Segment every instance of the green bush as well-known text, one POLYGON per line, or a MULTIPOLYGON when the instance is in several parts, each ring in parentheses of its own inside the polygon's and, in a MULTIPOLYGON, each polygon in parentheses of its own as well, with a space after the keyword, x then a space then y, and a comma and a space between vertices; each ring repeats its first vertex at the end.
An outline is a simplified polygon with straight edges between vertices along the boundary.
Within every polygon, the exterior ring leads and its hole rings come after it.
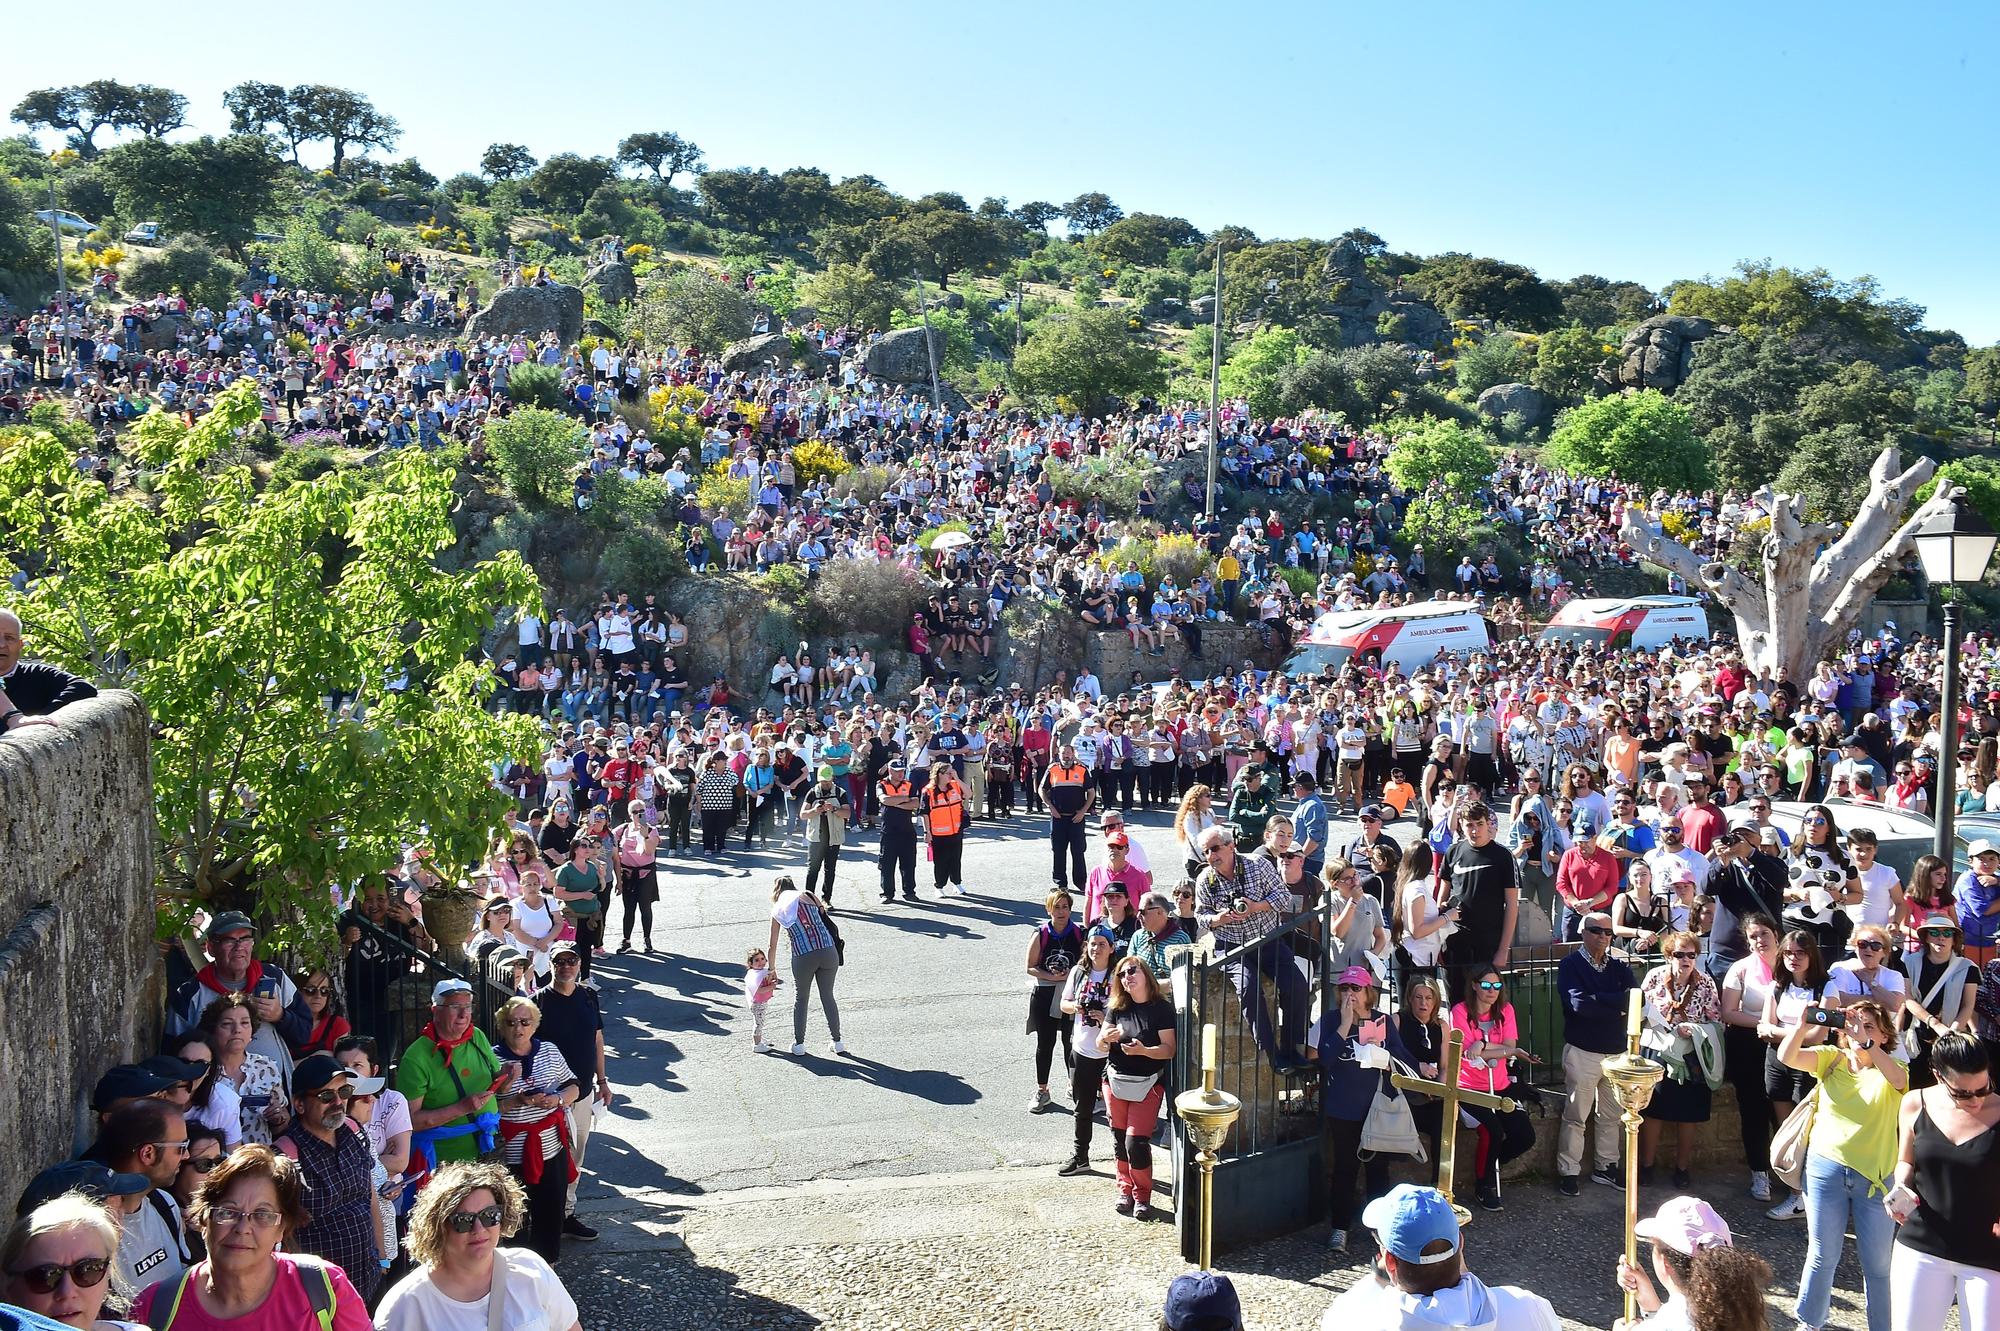
POLYGON ((526 508, 540 510, 567 509, 571 501, 573 476, 583 459, 584 429, 579 423, 559 413, 535 407, 522 407, 506 417, 494 420, 487 426, 486 439, 495 469, 515 499, 526 508))
POLYGON ((281 453, 271 467, 271 482, 275 488, 316 478, 336 469, 341 464, 331 449, 321 445, 304 445, 287 449, 281 453))
POLYGON ((739 518, 747 513, 751 501, 748 478, 732 478, 727 475, 728 464, 719 462, 702 474, 696 484, 696 497, 701 506, 712 513, 719 511, 739 518))
POLYGON ((1121 448, 1074 462, 1051 461, 1045 464, 1045 473, 1056 500, 1084 506, 1095 500, 1103 503, 1108 514, 1127 517, 1136 511, 1138 494, 1142 481, 1151 478, 1158 489, 1159 466, 1131 450, 1121 448))
POLYGON ((185 235, 175 237, 161 250, 130 259, 125 267, 124 282, 127 289, 149 295, 164 292, 185 296, 191 304, 220 308, 233 299, 246 275, 244 269, 212 250, 196 237, 185 235))
POLYGON ((560 370, 556 367, 536 364, 524 364, 514 368, 509 375, 506 390, 507 396, 517 404, 555 410, 563 405, 560 370))
POLYGON ((813 581, 806 600, 804 621, 812 632, 838 636, 863 635, 895 639, 907 628, 914 613, 922 606, 930 588, 919 574, 896 563, 872 559, 841 559, 827 564, 813 581))
POLYGON ((612 537, 606 546, 600 562, 603 583, 611 588, 631 590, 636 595, 662 590, 689 573, 680 541, 652 525, 625 530, 612 537))
POLYGON ((761 576, 761 586, 773 607, 795 612, 803 608, 809 589, 807 572, 799 565, 787 563, 776 565, 761 576))

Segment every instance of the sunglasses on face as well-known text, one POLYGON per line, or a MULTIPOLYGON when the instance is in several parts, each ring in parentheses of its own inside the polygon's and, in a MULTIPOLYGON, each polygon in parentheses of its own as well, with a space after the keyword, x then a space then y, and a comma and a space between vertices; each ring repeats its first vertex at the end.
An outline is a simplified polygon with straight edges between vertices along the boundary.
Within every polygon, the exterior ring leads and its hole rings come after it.
POLYGON ((1499 981, 1480 981, 1477 986, 1480 990, 1492 992, 1500 991, 1503 987, 1503 983, 1499 981))
POLYGON ((1936 939, 1949 939, 1955 937, 1956 930, 1949 928, 1928 928, 1921 931, 1922 937, 1936 939))
POLYGON ((1981 1100, 1993 1094, 1994 1090, 1991 1080, 1984 1086, 1968 1089, 1961 1089, 1945 1084, 1944 1088, 1951 1099, 1958 1102, 1981 1100))
POLYGON ((1674 959, 1681 960, 1695 960, 1699 958, 1699 953, 1695 951, 1679 951, 1670 954, 1674 959))
POLYGON ((1613 928, 1602 926, 1589 926, 1587 925, 1583 927, 1583 932, 1590 935, 1601 936, 1608 936, 1613 934, 1613 928))
POLYGON ((183 1163, 185 1167, 193 1170, 199 1174, 206 1175, 221 1163, 224 1157, 219 1155, 200 1158, 190 1158, 183 1163))
POLYGON ((29 1289, 36 1293, 45 1295, 55 1293, 66 1276, 78 1289, 93 1288, 105 1282, 111 1262, 107 1258, 89 1258, 67 1265, 48 1263, 21 1270, 8 1271, 8 1275, 19 1280, 29 1289))
POLYGON ((1882 951, 1884 946, 1881 942, 1872 940, 1859 940, 1854 945, 1857 951, 1882 951))
POLYGON ((326 996, 332 992, 330 986, 301 986, 299 992, 306 996, 326 996))
POLYGON ((461 1234, 469 1233, 476 1223, 481 1228, 497 1228, 501 1222, 503 1212, 499 1205, 491 1205, 476 1212, 456 1211, 448 1216, 447 1223, 453 1232, 461 1234))

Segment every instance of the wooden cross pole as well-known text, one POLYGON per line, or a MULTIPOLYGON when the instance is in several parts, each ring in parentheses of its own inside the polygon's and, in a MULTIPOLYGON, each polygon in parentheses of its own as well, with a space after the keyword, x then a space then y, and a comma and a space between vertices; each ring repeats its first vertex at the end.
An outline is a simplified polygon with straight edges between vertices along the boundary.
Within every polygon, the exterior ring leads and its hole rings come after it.
MULTIPOLYGON (((1467 1104, 1493 1109, 1503 1113, 1512 1112, 1518 1105, 1510 1098, 1466 1089, 1459 1086, 1459 1070, 1462 1057, 1463 1033, 1453 1026, 1445 1031, 1439 1080, 1435 1081, 1393 1073, 1390 1081, 1398 1088, 1437 1096, 1442 1102, 1439 1155, 1438 1188, 1449 1200, 1453 1194, 1456 1137, 1461 1106, 1467 1104)), ((1462 1225, 1470 1220, 1470 1212, 1453 1204, 1462 1225)))

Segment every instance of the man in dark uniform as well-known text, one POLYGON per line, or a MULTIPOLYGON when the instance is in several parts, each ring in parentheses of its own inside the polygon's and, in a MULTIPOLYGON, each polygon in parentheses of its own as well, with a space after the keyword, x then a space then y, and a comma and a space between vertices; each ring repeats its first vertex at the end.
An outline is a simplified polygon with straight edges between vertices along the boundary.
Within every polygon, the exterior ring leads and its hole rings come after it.
POLYGON ((97 695, 97 689, 88 681, 55 666, 39 662, 22 662, 24 644, 21 620, 12 611, 0 610, 0 734, 27 726, 53 724, 48 716, 65 705, 97 695))
POLYGON ((1058 889, 1082 892, 1088 882, 1085 861, 1086 820, 1095 800, 1089 769, 1077 760, 1073 744, 1066 742, 1059 745, 1057 761, 1050 765, 1043 777, 1040 790, 1051 812, 1051 836, 1053 852, 1053 882, 1058 889), (1066 876, 1065 851, 1070 861, 1066 876))
POLYGON ((881 810, 881 839, 879 853, 881 900, 886 903, 893 900, 896 875, 900 872, 903 899, 916 902, 915 869, 917 838, 914 817, 921 806, 919 795, 907 778, 905 760, 892 756, 875 791, 881 810))

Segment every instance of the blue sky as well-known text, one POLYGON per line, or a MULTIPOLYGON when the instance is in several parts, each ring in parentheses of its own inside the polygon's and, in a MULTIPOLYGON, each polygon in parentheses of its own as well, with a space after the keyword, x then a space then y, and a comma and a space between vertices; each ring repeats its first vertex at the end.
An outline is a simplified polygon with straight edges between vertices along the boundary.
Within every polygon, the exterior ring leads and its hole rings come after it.
POLYGON ((868 171, 898 190, 1058 201, 1097 188, 1126 208, 1183 215, 1205 228, 1236 222, 1266 237, 1332 234, 1365 224, 1399 250, 1465 250, 1526 263, 1552 279, 1590 272, 1659 286, 1757 258, 1876 279, 1978 345, 2000 340, 2000 146, 2000 5, 1706 2, 1662 4, 1099 3, 756 5, 543 5, 494 0, 478 6, 352 5, 232 7, 228 22, 159 20, 181 6, 17 4, 8 19, 0 108, 29 88, 105 76, 164 83, 190 96, 195 129, 225 130, 221 91, 244 79, 342 84, 365 92, 406 130, 396 155, 415 155, 440 176, 472 167, 489 141, 606 155, 631 130, 674 129, 701 145, 711 166, 818 166, 836 176, 868 171))

